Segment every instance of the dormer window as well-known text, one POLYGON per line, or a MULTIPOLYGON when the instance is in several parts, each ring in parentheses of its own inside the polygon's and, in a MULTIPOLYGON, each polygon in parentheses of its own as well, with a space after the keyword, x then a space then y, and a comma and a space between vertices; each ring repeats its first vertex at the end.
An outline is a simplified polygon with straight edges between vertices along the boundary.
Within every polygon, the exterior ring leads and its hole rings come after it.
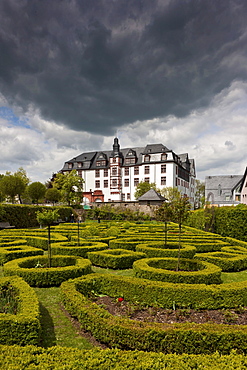
POLYGON ((77 163, 78 168, 81 168, 82 167, 82 163, 80 162, 77 163))
POLYGON ((135 164, 135 158, 126 158, 125 161, 126 164, 135 164))
POLYGON ((144 162, 150 162, 150 155, 145 155, 144 158, 144 162))
POLYGON ((100 161, 96 161, 96 165, 97 167, 104 166, 106 165, 106 161, 104 160, 98 160, 100 161))
POLYGON ((72 169, 73 165, 72 163, 68 163, 68 168, 71 169, 72 169))
POLYGON ((161 154, 161 160, 164 161, 167 159, 167 155, 165 154, 161 154))

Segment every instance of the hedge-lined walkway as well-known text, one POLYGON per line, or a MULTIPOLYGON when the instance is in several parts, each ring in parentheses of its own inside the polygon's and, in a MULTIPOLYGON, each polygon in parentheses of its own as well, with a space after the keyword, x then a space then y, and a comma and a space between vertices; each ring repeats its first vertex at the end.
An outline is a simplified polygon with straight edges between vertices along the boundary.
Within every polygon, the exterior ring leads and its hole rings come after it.
POLYGON ((63 309, 61 305, 61 295, 60 288, 56 287, 50 288, 36 288, 34 289, 38 297, 40 303, 41 317, 42 333, 41 346, 47 348, 56 345, 67 347, 72 347, 80 349, 88 349, 93 348, 93 344, 89 343, 91 342, 81 335, 80 330, 76 325, 73 325, 69 317, 63 309))

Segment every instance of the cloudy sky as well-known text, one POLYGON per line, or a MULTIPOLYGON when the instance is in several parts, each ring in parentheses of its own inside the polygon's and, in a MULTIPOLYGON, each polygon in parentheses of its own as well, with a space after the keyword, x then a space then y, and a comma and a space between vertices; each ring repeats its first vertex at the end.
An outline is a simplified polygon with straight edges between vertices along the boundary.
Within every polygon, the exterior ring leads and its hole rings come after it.
POLYGON ((0 0, 0 174, 23 167, 32 181, 47 181, 53 173, 61 169, 64 162, 86 151, 111 149, 114 136, 119 137, 121 147, 142 146, 155 143, 162 143, 177 154, 187 152, 196 162, 197 177, 203 181, 206 175, 229 174, 243 174, 247 163, 247 0, 26 0, 0 0))

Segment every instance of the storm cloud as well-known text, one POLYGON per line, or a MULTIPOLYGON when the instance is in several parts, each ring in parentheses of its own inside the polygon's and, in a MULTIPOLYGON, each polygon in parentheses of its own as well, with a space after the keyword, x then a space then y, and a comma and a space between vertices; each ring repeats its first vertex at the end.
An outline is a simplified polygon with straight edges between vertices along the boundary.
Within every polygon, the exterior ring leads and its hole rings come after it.
MULTIPOLYGON (((1 92, 9 105, 21 108, 24 113, 31 109, 37 110, 43 119, 55 122, 77 131, 84 131, 105 135, 113 135, 117 128, 135 122, 170 116, 185 117, 195 110, 202 109, 210 105, 215 96, 228 87, 236 80, 246 81, 247 75, 246 20, 247 2, 243 0, 173 0, 169 1, 147 0, 63 0, 59 1, 55 0, 0 0, 0 84, 1 92)), ((230 149, 232 145, 229 140, 225 145, 230 149)))

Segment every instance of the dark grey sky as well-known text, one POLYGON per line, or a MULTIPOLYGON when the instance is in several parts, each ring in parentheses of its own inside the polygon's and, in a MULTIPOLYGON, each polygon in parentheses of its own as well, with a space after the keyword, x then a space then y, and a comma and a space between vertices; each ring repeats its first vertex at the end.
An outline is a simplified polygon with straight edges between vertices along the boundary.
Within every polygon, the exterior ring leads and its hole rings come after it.
POLYGON ((172 115, 179 117, 184 117, 194 110, 207 107, 215 96, 236 80, 246 81, 247 70, 242 61, 246 58, 247 0, 173 0, 169 1, 141 0, 0 0, 0 90, 8 104, 22 107, 25 111, 32 107, 39 110, 41 117, 80 131, 111 135, 124 124, 172 115))

